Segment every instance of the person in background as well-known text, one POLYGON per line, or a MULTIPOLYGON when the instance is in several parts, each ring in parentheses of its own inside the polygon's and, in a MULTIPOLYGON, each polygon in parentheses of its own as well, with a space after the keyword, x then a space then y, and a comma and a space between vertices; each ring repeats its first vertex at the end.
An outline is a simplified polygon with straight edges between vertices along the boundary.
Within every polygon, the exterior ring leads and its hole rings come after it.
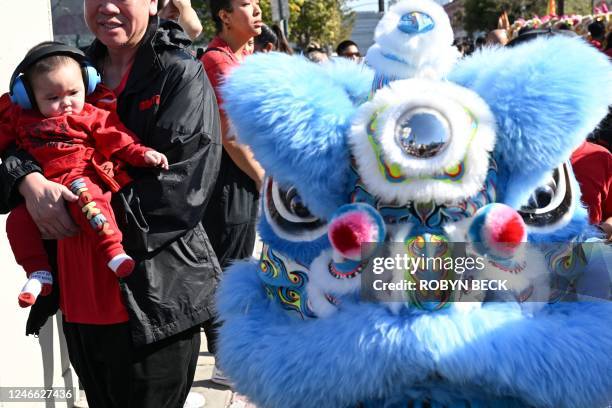
POLYGON ((599 50, 603 50, 603 45, 605 38, 605 26, 603 22, 599 20, 596 20, 588 25, 589 39, 590 43, 599 50))
POLYGON ((255 44, 255 52, 263 52, 265 53, 273 51, 283 52, 289 55, 293 55, 293 51, 279 26, 274 24, 270 27, 264 24, 261 28, 262 30, 261 34, 254 38, 255 44))
MULTIPOLYGON (((145 145, 165 154, 170 168, 161 174, 134 169, 129 173, 134 181, 113 196, 112 205, 122 232, 124 249, 136 262, 135 271, 128 277, 120 280, 111 272, 97 273, 107 267, 100 256, 82 238, 66 210, 63 197, 66 187, 46 179, 39 164, 27 152, 16 150, 5 157, 0 168, 1 208, 10 208, 23 199, 33 219, 43 236, 69 242, 74 252, 48 251, 67 265, 59 279, 59 305, 63 313, 63 328, 70 360, 82 382, 90 408, 182 407, 191 387, 199 355, 200 327, 213 313, 213 294, 221 272, 201 221, 218 173, 221 152, 220 125, 213 91, 202 67, 185 49, 191 42, 174 23, 159 23, 156 0, 84 0, 85 21, 96 39, 84 52, 102 76, 103 84, 115 92, 119 118, 145 145)), ((37 334, 47 317, 55 314, 58 304, 48 304, 38 310, 38 302, 32 307, 27 332, 37 334)))
POLYGON ((612 31, 610 32, 609 32, 606 38, 606 42, 604 50, 603 50, 606 55, 611 58, 612 58, 612 31))
POLYGON ((324 63, 329 61, 329 57, 326 51, 321 47, 319 43, 315 42, 309 43, 304 52, 304 55, 311 61, 317 63, 324 63))
POLYGON ((495 29, 488 33, 486 37, 486 45, 496 45, 505 46, 509 40, 507 32, 505 29, 495 29))
POLYGON ((251 37, 245 46, 244 50, 244 54, 245 56, 252 55, 255 51, 255 42, 254 37, 251 37))
POLYGON ((575 176, 579 183, 581 192, 581 200, 587 207, 589 214, 589 220, 592 225, 599 226, 609 241, 612 236, 612 154, 604 147, 586 140, 579 148, 574 151, 570 159, 575 176))
POLYGON ((486 43, 486 41, 485 37, 481 36, 477 37, 474 43, 474 50, 478 50, 482 48, 486 43))
POLYGON ((318 64, 322 64, 328 62, 329 58, 327 54, 324 50, 318 48, 315 48, 308 50, 305 54, 308 59, 313 62, 318 64))
POLYGON ((341 57, 350 59, 357 62, 361 61, 361 54, 358 47, 356 43, 350 40, 345 40, 337 45, 336 51, 337 55, 341 57))
POLYGON ((183 29, 188 36, 193 41, 202 33, 202 25, 195 11, 191 6, 190 0, 158 0, 158 14, 160 18, 177 22, 183 29))
MULTIPOLYGON (((203 218, 203 223, 222 268, 227 268, 233 261, 251 257, 255 245, 259 191, 263 182, 264 170, 254 158, 250 149, 236 140, 236 135, 231 133, 229 124, 223 108, 223 100, 219 91, 220 86, 233 68, 240 64, 249 53, 246 50, 249 40, 261 33, 262 19, 258 0, 210 0, 210 9, 217 33, 210 43, 201 58, 205 71, 215 91, 220 109, 223 149, 220 174, 215 186, 212 199, 203 218)), ((210 352, 214 355, 216 351, 217 329, 220 323, 211 319, 203 325, 206 335, 210 352)), ((223 375, 219 367, 215 366, 211 381, 228 386, 229 382, 223 375)))
POLYGON ((461 40, 455 39, 454 44, 460 53, 462 57, 470 55, 473 51, 473 46, 469 40, 470 39, 465 39, 461 40))

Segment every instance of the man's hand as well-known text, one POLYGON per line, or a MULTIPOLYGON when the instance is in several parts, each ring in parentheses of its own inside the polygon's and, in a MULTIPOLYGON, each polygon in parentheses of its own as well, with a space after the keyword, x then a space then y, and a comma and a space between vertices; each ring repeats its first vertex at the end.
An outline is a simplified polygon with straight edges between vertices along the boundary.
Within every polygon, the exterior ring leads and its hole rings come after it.
POLYGON ((163 169, 168 170, 169 168, 167 157, 163 154, 154 150, 150 150, 145 153, 144 158, 144 162, 153 167, 160 167, 163 169))
POLYGON ((599 226, 602 229, 605 234, 608 241, 608 242, 612 242, 612 216, 601 223, 599 226))
POLYGON ((19 186, 19 191, 26 201, 27 210, 40 231, 44 239, 62 239, 77 234, 79 230, 78 227, 71 218, 64 204, 64 200, 69 201, 75 201, 79 198, 66 187, 62 185, 48 180, 40 173, 32 173, 24 177, 19 186))

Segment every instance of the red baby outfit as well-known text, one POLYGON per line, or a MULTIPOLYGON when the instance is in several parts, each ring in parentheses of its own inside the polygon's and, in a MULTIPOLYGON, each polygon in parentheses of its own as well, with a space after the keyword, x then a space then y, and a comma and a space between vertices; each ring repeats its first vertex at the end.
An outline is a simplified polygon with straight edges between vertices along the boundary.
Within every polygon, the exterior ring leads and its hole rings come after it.
MULTIPOLYGON (((116 165, 118 159, 135 166, 146 166, 143 154, 151 149, 139 144, 129 130, 123 126, 114 110, 114 94, 100 86, 93 96, 98 106, 110 107, 107 111, 86 102, 81 112, 77 114, 48 118, 33 110, 24 110, 11 103, 7 93, 0 98, 0 152, 15 143, 34 157, 42 166, 47 179, 63 184, 79 197, 78 201, 67 204, 73 220, 79 225, 84 245, 94 245, 105 262, 124 252, 121 242, 122 234, 117 226, 110 204, 110 191, 117 191, 130 180, 126 172, 116 165)), ((50 270, 39 231, 23 204, 13 210, 7 219, 7 233, 16 259, 29 276, 33 271, 50 270)), ((79 252, 69 246, 70 238, 58 242, 60 279, 70 257, 79 256, 79 252)), ((109 269, 109 290, 116 292, 116 278, 109 269)), ((121 309, 117 316, 126 314, 117 293, 113 294, 121 309)))

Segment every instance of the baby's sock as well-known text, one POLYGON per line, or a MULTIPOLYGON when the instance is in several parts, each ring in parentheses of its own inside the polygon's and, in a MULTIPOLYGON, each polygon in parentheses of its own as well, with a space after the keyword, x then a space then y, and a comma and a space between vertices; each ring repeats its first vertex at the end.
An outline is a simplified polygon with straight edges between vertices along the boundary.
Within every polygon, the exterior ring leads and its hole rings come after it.
POLYGON ((124 253, 117 255, 111 259, 108 263, 108 267, 119 277, 125 277, 131 274, 135 266, 135 262, 131 257, 124 253))
POLYGON ((28 280, 24 286, 18 298, 19 305, 23 308, 33 305, 39 295, 46 296, 51 292, 53 280, 52 275, 49 271, 38 271, 31 273, 28 280))

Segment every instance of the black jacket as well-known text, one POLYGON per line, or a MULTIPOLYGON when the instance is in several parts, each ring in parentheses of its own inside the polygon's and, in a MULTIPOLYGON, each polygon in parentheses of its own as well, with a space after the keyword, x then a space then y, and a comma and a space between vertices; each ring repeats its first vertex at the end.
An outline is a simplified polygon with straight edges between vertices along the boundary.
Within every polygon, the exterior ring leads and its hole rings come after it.
MULTIPOLYGON (((131 169, 130 173, 135 181, 113 196, 113 208, 123 235, 123 244, 127 253, 139 261, 133 273, 120 283, 128 312, 135 345, 152 343, 187 329, 208 319, 213 313, 213 295, 220 273, 219 266, 201 222, 218 174, 221 152, 219 116, 214 93, 200 62, 194 59, 186 48, 190 43, 178 25, 166 21, 160 26, 157 17, 152 17, 130 73, 125 89, 118 98, 118 113, 123 123, 137 135, 144 144, 166 154, 170 164, 170 170, 157 172, 146 169, 131 169)), ((15 202, 14 184, 23 176, 37 169, 37 164, 22 152, 6 159, 11 168, 3 165, 0 175, 4 191, 2 207, 8 207, 15 202)), ((101 65, 107 48, 96 40, 85 51, 95 65, 101 65)), ((28 331, 37 332, 40 316, 32 316, 28 331)))

